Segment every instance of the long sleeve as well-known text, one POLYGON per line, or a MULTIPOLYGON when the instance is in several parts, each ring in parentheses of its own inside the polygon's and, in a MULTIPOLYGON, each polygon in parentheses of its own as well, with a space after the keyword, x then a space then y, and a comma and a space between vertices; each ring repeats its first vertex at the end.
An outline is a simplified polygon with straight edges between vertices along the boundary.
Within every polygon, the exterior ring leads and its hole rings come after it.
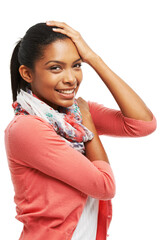
POLYGON ((26 116, 22 115, 15 118, 15 119, 6 130, 6 147, 8 154, 9 161, 13 161, 21 165, 38 170, 43 173, 49 176, 57 179, 73 187, 87 195, 91 196, 98 199, 103 199, 105 200, 110 199, 114 196, 115 192, 115 188, 114 177, 110 165, 105 162, 98 159, 92 163, 83 155, 68 145, 53 129, 49 124, 40 118, 35 116, 26 116))
POLYGON ((123 115, 121 111, 116 110, 105 107, 104 105, 89 101, 88 103, 91 114, 96 128, 99 135, 105 135, 121 137, 139 137, 148 135, 152 133, 156 128, 156 120, 153 114, 153 118, 152 121, 147 121, 137 120, 125 117, 123 115))

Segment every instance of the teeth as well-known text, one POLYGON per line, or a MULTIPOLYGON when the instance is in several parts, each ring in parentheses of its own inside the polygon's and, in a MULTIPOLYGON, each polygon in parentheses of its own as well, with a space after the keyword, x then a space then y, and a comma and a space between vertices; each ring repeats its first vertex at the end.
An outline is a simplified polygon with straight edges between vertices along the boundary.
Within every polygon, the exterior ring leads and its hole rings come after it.
POLYGON ((70 94, 74 92, 74 89, 70 90, 58 90, 58 92, 66 94, 70 94))

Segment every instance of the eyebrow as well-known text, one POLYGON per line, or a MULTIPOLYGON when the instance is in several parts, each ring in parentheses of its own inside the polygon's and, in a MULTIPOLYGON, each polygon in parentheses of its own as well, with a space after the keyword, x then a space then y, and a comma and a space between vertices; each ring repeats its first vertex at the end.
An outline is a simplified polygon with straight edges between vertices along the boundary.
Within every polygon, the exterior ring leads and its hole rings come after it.
MULTIPOLYGON (((56 63, 64 65, 67 64, 65 62, 56 60, 51 60, 45 63, 45 65, 46 65, 50 63, 56 63)), ((82 62, 82 59, 80 58, 78 59, 73 62, 73 64, 81 60, 82 62)))

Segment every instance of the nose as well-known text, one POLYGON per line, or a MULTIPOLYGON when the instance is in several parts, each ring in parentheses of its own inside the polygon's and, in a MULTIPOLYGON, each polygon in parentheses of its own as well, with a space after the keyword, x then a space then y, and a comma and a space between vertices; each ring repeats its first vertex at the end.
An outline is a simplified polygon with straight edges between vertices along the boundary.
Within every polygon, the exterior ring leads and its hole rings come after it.
POLYGON ((63 83, 67 84, 65 83, 67 83, 71 85, 75 85, 75 84, 77 81, 76 77, 73 72, 72 70, 67 70, 63 79, 63 83))

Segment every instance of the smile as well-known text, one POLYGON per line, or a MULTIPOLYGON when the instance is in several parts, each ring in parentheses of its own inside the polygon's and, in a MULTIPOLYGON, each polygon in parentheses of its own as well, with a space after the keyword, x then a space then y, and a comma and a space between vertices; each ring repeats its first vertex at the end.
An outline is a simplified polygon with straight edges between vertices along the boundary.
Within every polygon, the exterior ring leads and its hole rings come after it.
POLYGON ((57 91, 64 94, 70 94, 74 93, 75 89, 71 89, 69 90, 55 90, 57 91))
POLYGON ((60 98, 68 100, 72 100, 75 96, 75 89, 77 88, 72 89, 74 88, 70 89, 62 89, 64 90, 60 89, 56 89, 57 92, 60 97, 60 98))

